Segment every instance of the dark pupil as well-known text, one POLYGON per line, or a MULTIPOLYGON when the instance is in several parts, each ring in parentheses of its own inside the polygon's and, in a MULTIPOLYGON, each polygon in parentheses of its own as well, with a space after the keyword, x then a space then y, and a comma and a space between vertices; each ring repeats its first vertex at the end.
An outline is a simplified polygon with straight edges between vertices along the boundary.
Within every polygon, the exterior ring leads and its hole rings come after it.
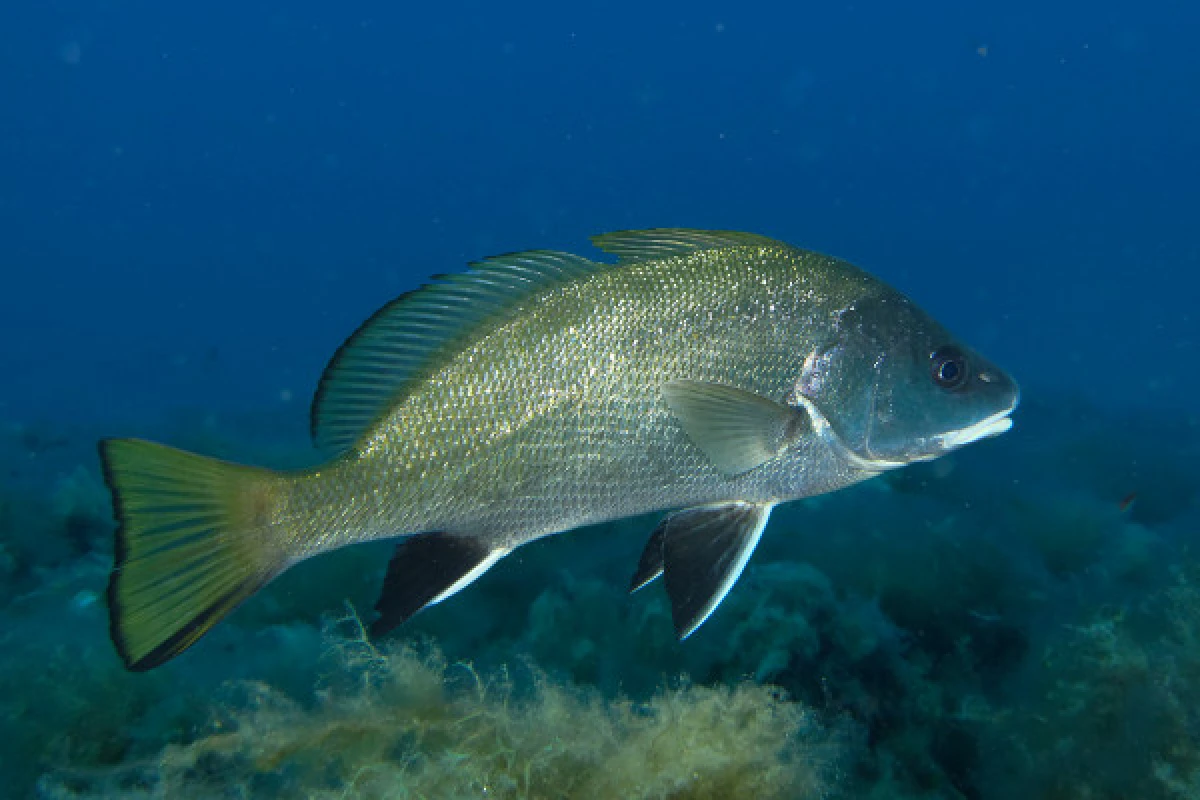
POLYGON ((965 380, 967 376, 967 365, 964 353, 952 346, 946 346, 936 351, 932 356, 932 377, 939 386, 948 389, 954 389, 960 386, 965 380))

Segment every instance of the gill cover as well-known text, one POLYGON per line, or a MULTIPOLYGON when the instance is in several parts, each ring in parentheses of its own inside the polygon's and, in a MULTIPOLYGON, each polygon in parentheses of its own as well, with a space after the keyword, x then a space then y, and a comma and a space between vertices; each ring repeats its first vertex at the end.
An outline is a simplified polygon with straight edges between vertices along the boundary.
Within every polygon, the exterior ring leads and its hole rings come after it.
POLYGON ((837 312, 830 339, 807 355, 795 391, 820 407, 840 440, 864 462, 882 469, 933 458, 975 440, 1007 430, 1010 424, 1007 418, 1016 405, 1019 393, 1015 382, 1004 371, 961 342, 907 298, 886 288, 837 312))

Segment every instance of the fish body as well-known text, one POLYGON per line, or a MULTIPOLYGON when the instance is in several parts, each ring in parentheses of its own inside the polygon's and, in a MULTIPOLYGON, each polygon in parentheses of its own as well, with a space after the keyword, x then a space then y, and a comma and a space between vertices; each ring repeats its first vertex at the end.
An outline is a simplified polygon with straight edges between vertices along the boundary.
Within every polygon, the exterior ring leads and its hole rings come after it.
POLYGON ((1008 429, 1018 390, 1007 374, 961 343, 899 292, 844 261, 750 234, 682 230, 611 233, 593 240, 618 260, 608 265, 565 253, 538 250, 493 258, 396 300, 371 317, 338 351, 322 378, 313 407, 314 439, 336 455, 316 469, 282 473, 226 464, 137 440, 109 440, 100 445, 119 520, 116 562, 109 588, 113 638, 128 667, 145 670, 179 653, 247 596, 298 560, 356 542, 403 536, 387 572, 376 633, 461 590, 510 551, 534 539, 583 525, 676 508, 653 532, 633 578, 635 589, 664 574, 679 636, 687 636, 713 612, 745 566, 775 504, 831 491, 1008 429))

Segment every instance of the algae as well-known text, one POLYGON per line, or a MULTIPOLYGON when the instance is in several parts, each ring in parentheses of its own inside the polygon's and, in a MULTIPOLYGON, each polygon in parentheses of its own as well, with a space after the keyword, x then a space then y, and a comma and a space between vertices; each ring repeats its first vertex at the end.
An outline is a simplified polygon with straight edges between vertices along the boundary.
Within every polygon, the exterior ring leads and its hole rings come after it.
POLYGON ((646 702, 604 698, 597 690, 554 681, 530 663, 486 677, 464 663, 448 663, 434 647, 400 643, 379 647, 367 641, 357 617, 348 615, 329 628, 326 678, 309 707, 263 682, 247 681, 232 687, 209 731, 188 744, 167 746, 157 758, 107 771, 61 772, 42 780, 43 797, 124 797, 501 798, 666 798, 696 800, 738 797, 822 797, 846 740, 843 728, 820 725, 814 712, 785 698, 778 689, 750 683, 713 687, 684 684, 661 690, 646 702))

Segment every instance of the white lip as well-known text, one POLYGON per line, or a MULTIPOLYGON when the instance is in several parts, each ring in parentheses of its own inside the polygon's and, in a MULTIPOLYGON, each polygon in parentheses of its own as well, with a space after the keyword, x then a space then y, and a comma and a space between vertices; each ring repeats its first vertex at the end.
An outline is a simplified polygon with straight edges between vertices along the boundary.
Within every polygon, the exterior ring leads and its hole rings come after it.
POLYGON ((1017 407, 1016 401, 1007 409, 996 413, 979 422, 965 428, 937 435, 928 440, 938 446, 939 450, 903 460, 864 458, 848 447, 832 429, 828 421, 813 402, 801 394, 796 400, 809 412, 816 433, 829 444, 839 450, 850 465, 865 472, 877 473, 902 467, 914 462, 932 460, 949 451, 981 439, 998 435, 1010 429, 1013 423, 1010 416, 1017 407))
POLYGON ((1012 427, 1012 421, 1010 415, 1013 409, 1007 409, 965 428, 945 433, 934 437, 934 441, 945 451, 951 450, 982 439, 998 435, 1007 431, 1012 427))

